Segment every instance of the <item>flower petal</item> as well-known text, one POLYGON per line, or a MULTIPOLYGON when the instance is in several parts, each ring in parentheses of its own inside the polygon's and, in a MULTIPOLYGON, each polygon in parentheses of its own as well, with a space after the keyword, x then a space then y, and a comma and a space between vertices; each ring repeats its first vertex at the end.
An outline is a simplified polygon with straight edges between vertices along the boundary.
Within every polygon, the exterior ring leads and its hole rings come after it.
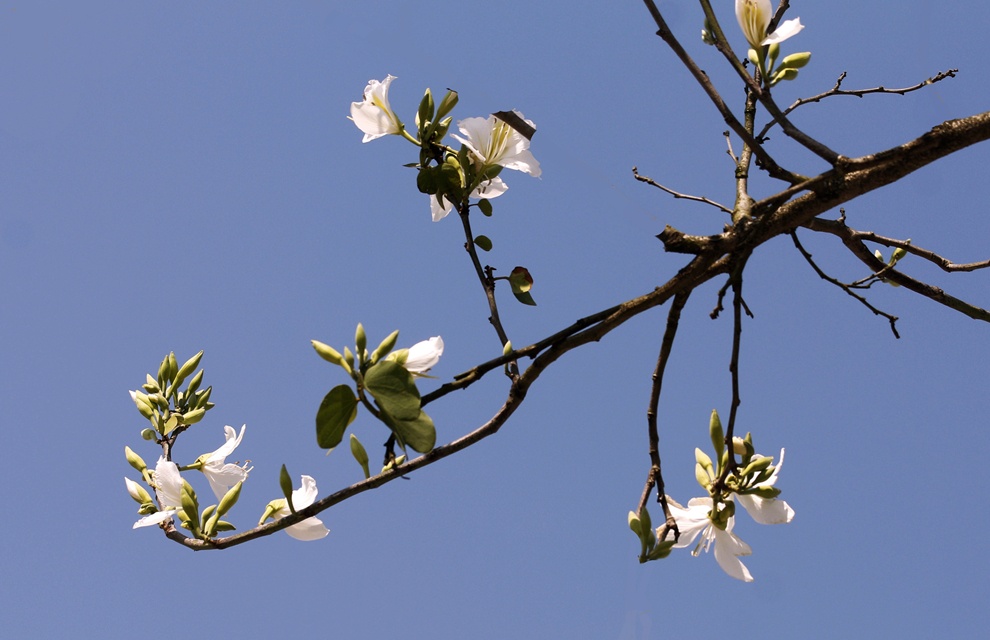
POLYGON ((329 531, 319 519, 315 517, 311 517, 297 524, 286 528, 285 532, 293 538, 303 541, 311 541, 324 538, 328 535, 329 531))
POLYGON ((437 364, 444 349, 444 344, 441 336, 437 336, 424 341, 419 342, 409 348, 407 358, 403 366, 411 373, 416 374, 424 374, 437 364))
POLYGON ((762 41, 760 45, 778 44, 786 40, 800 32, 805 27, 800 22, 800 18, 796 18, 791 20, 786 21, 778 26, 776 30, 762 41))
POLYGON ((384 81, 370 80, 364 91, 364 101, 351 103, 350 118, 365 135, 362 142, 367 142, 391 134, 398 134, 401 130, 399 120, 392 110, 388 100, 388 89, 394 76, 388 75, 384 81))
POLYGON ((733 578, 747 582, 754 581, 752 576, 745 565, 741 562, 737 556, 744 555, 750 555, 751 551, 749 546, 732 533, 714 528, 715 536, 715 549, 714 553, 716 560, 722 569, 733 578))
POLYGON ((171 518, 178 511, 175 509, 169 509, 171 510, 159 511, 143 517, 133 524, 132 529, 150 526, 162 523, 171 518))

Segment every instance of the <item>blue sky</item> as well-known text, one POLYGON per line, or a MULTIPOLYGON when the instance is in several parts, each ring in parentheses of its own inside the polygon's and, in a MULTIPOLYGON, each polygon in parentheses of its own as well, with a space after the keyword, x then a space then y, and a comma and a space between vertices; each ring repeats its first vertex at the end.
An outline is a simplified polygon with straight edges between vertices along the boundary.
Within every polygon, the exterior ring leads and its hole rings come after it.
MULTIPOLYGON (((785 238, 767 244, 749 261, 746 300, 757 317, 744 325, 741 423, 764 454, 788 448, 779 486, 798 515, 787 527, 760 527, 740 518, 736 532, 753 547, 751 585, 725 577, 712 557, 682 553, 641 567, 625 515, 638 501, 648 467, 644 412, 666 310, 643 314, 597 344, 564 357, 537 382, 521 410, 498 435, 459 455, 323 513, 329 537, 303 544, 280 534, 223 552, 193 553, 163 539, 157 529, 130 530, 137 513, 123 486, 125 444, 152 461, 155 449, 138 438, 143 423, 127 396, 170 350, 185 358, 201 349, 216 408, 180 442, 177 457, 189 460, 220 445, 224 424, 248 426, 238 455, 255 465, 231 520, 248 529, 278 492, 278 467, 315 476, 323 496, 360 478, 360 469, 342 450, 328 457, 314 445, 313 418, 322 395, 345 377, 312 353, 310 338, 343 347, 362 321, 372 342, 399 328, 401 347, 440 334, 448 348, 424 391, 501 352, 454 219, 434 224, 409 168, 416 150, 395 137, 366 144, 346 115, 369 79, 393 74, 392 105, 409 122, 424 88, 459 90, 458 119, 516 107, 538 124, 532 150, 544 169, 540 179, 507 171, 510 189, 475 229, 496 241, 486 259, 503 273, 522 263, 536 276, 535 309, 503 299, 502 316, 514 345, 528 344, 592 312, 653 289, 684 264, 653 237, 668 223, 690 233, 718 233, 725 221, 715 209, 672 199, 632 179, 631 166, 673 188, 731 204, 733 181, 719 117, 658 38, 642 3, 461 2, 288 3, 0 2, 0 475, 6 496, 0 618, 11 637, 61 637, 70 631, 119 639, 143 632, 336 637, 655 639, 728 630, 788 637, 972 637, 982 628, 989 573, 981 466, 988 457, 986 371, 989 327, 886 285, 870 292, 875 304, 900 317, 901 340, 894 340, 885 322, 816 277, 785 238)), ((990 12, 984 3, 909 1, 892 4, 792 2, 806 29, 783 49, 814 52, 799 80, 774 89, 780 103, 827 90, 843 70, 848 88, 908 86, 953 66, 959 77, 904 97, 835 98, 797 110, 794 121, 846 156, 873 152, 909 140, 943 121, 988 109, 990 73, 982 47, 990 12)), ((845 206, 850 226, 913 241, 960 262, 987 259, 986 170, 990 148, 982 144, 845 206)), ((661 409, 661 442, 668 492, 683 502, 700 491, 693 478, 693 447, 705 447, 710 409, 728 412, 728 320, 708 320, 718 284, 695 293, 684 313, 661 409)), ((482 424, 501 403, 506 383, 497 376, 429 407, 443 443, 482 424)), ((669 23, 736 110, 742 95, 715 52, 699 42, 700 16, 694 3, 663 3, 669 23)), ((949 275, 910 260, 903 269, 985 308, 989 303, 985 273, 949 275)), ((803 234, 806 244, 831 274, 851 280, 868 274, 833 241, 803 234)), ((777 134, 769 148, 801 172, 823 167, 777 134)), ((363 416, 353 427, 377 458, 381 430, 363 416)), ((718 0, 719 16, 741 50, 729 1, 718 0)), ((777 185, 759 175, 750 191, 767 196, 777 185)))

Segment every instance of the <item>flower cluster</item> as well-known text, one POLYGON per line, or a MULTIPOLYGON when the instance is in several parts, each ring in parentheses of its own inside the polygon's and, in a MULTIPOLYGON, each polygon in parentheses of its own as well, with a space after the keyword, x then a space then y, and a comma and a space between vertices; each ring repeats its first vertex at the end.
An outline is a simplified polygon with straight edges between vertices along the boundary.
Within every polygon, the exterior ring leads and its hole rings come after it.
MULTIPOLYGON (((509 186, 497 175, 501 168, 516 170, 538 178, 541 173, 540 165, 529 150, 530 139, 537 126, 517 111, 495 113, 486 118, 474 117, 461 120, 457 123, 461 135, 451 134, 461 145, 466 154, 458 154, 445 147, 447 160, 466 156, 471 164, 470 171, 459 162, 448 163, 460 174, 460 186, 467 191, 466 197, 474 199, 492 199, 505 193, 509 186)), ((399 135, 426 149, 436 141, 411 137, 389 104, 388 91, 394 76, 388 75, 384 81, 370 80, 365 90, 362 101, 352 103, 349 117, 364 134, 363 143, 387 135, 399 135)), ((444 218, 462 202, 452 200, 450 192, 430 192, 431 217, 435 222, 444 218)), ((425 119, 417 115, 419 125, 425 125, 425 119)), ((430 108, 433 100, 427 91, 430 108)), ((437 112, 435 118, 446 114, 437 112)), ((431 132, 436 133, 435 123, 431 132)))
POLYGON ((751 555, 751 548, 733 532, 737 501, 759 524, 784 524, 792 521, 795 512, 785 501, 777 499, 781 491, 775 486, 783 462, 785 450, 781 450, 778 463, 774 466, 772 457, 758 455, 754 452, 751 433, 744 438, 733 438, 731 450, 727 449, 721 423, 717 413, 713 410, 710 422, 710 437, 716 451, 717 465, 701 449, 696 449, 696 480, 707 492, 707 496, 692 498, 684 507, 669 496, 665 496, 667 507, 676 527, 676 536, 669 522, 654 531, 651 527, 649 513, 644 507, 639 513, 629 512, 629 526, 641 540, 640 562, 664 558, 675 548, 693 547, 692 556, 714 548, 714 555, 721 568, 731 577, 748 582, 754 579, 739 557, 751 555))

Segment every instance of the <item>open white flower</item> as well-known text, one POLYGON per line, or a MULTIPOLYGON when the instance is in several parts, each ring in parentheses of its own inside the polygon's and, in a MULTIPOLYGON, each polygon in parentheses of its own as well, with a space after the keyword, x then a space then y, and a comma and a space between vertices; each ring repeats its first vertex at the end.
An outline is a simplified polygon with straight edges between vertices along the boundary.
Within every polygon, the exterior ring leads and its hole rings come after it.
MULTIPOLYGON (((774 498, 765 498, 755 495, 749 495, 737 494, 735 497, 755 521, 761 524, 779 524, 791 522, 795 514, 793 509, 784 501, 774 498)), ((766 480, 753 486, 756 487, 773 487, 783 463, 785 451, 782 447, 779 460, 770 477, 766 480)))
POLYGON ((361 131, 365 133, 362 142, 366 143, 389 134, 400 134, 402 125, 395 113, 391 109, 388 98, 388 92, 391 81, 396 78, 389 74, 384 81, 370 80, 364 91, 364 101, 351 103, 350 118, 361 131))
POLYGON ((444 350, 444 344, 440 335, 415 344, 408 349, 396 351, 388 358, 394 360, 415 376, 423 376, 437 363, 444 350))
POLYGON ((214 452, 207 454, 201 470, 207 478, 214 493, 218 500, 222 500, 232 486, 247 479, 250 468, 245 464, 241 466, 231 463, 225 463, 225 458, 233 452, 242 440, 246 428, 244 424, 238 434, 232 426, 224 426, 226 442, 214 452))
MULTIPOLYGON (((504 193, 509 187, 498 176, 491 180, 481 183, 470 195, 471 198, 481 198, 492 199, 504 193)), ((437 222, 447 216, 453 210, 453 204, 445 198, 441 204, 435 194, 430 196, 432 220, 437 222)))
MULTIPOLYGON (((485 166, 497 165, 529 174, 538 178, 541 174, 541 166, 529 150, 530 141, 504 121, 491 114, 487 119, 479 117, 468 118, 458 122, 458 127, 465 138, 452 133, 452 136, 466 146, 480 165, 485 166)), ((531 121, 527 120, 518 112, 514 112, 517 116, 535 129, 535 124, 531 121)))
POLYGON ((152 481, 159 502, 160 510, 154 513, 144 516, 135 523, 132 528, 144 527, 159 524, 170 519, 181 507, 182 480, 177 465, 160 457, 157 463, 152 481))
POLYGON ((731 532, 734 522, 730 517, 725 530, 716 527, 712 522, 709 515, 712 509, 712 499, 708 497, 692 498, 685 508, 668 496, 667 501, 672 515, 676 521, 680 536, 675 548, 689 547, 700 535, 701 539, 691 554, 697 556, 703 548, 707 552, 713 543, 716 561, 725 572, 732 577, 747 582, 753 581, 753 577, 738 557, 751 554, 751 548, 744 542, 731 532))
POLYGON ((735 0, 735 11, 738 22, 748 42, 752 48, 758 50, 763 46, 775 43, 779 43, 795 35, 803 29, 800 18, 785 21, 771 34, 766 33, 773 15, 773 10, 770 0, 735 0))
MULTIPOLYGON (((285 532, 292 537, 304 541, 309 541, 321 539, 328 535, 329 531, 317 517, 310 517, 301 522, 286 528, 285 532)), ((307 475, 301 475, 301 488, 293 490, 292 495, 293 508, 297 511, 309 506, 315 502, 318 492, 315 479, 307 475)), ((288 516, 291 512, 286 501, 282 499, 283 506, 274 512, 273 517, 278 519, 288 516)))

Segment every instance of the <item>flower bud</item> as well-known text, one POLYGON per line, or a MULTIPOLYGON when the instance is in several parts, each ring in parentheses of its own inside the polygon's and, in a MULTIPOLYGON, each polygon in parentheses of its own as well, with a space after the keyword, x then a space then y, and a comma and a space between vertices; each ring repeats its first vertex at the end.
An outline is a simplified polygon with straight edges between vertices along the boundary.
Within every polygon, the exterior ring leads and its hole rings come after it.
POLYGON ((725 449, 725 437, 722 424, 717 411, 713 409, 710 418, 710 437, 717 457, 721 458, 722 454, 725 449))
POLYGON ((316 340, 311 340, 312 345, 320 357, 333 364, 340 366, 344 366, 344 360, 340 353, 328 345, 325 344, 316 340))
POLYGON ((145 461, 128 446, 125 446, 125 457, 127 461, 134 469, 143 474, 147 467, 145 461))
POLYGON ((151 419, 154 414, 154 408, 148 396, 138 391, 130 391, 129 393, 132 400, 135 404, 139 412, 147 419, 151 419))
POLYGON ((362 468, 366 479, 370 477, 369 462, 369 458, 365 449, 358 439, 354 434, 350 434, 350 448, 353 456, 362 468))
POLYGON ((157 437, 157 433, 154 429, 146 428, 141 431, 141 435, 142 439, 150 441, 154 441, 157 437))
POLYGON ((125 477, 125 485, 130 496, 137 502, 142 505, 152 503, 152 499, 147 490, 137 483, 125 477))
POLYGON ((798 69, 807 65, 811 57, 811 52, 802 52, 800 53, 790 54, 782 59, 780 67, 782 69, 788 68, 793 69, 798 69))
POLYGON ((243 481, 239 481, 232 487, 227 492, 221 500, 217 508, 217 517, 225 515, 236 503, 239 497, 243 481))
POLYGON ((642 537, 642 530, 641 521, 638 516, 634 512, 630 510, 627 517, 628 527, 638 536, 642 537))
POLYGON ((355 334, 355 341, 356 351, 359 357, 365 352, 367 344, 366 334, 362 324, 360 322, 357 326, 355 334))
POLYGON ((371 355, 371 364, 375 364, 383 357, 392 351, 399 335, 399 331, 395 330, 384 339, 374 351, 371 355))

